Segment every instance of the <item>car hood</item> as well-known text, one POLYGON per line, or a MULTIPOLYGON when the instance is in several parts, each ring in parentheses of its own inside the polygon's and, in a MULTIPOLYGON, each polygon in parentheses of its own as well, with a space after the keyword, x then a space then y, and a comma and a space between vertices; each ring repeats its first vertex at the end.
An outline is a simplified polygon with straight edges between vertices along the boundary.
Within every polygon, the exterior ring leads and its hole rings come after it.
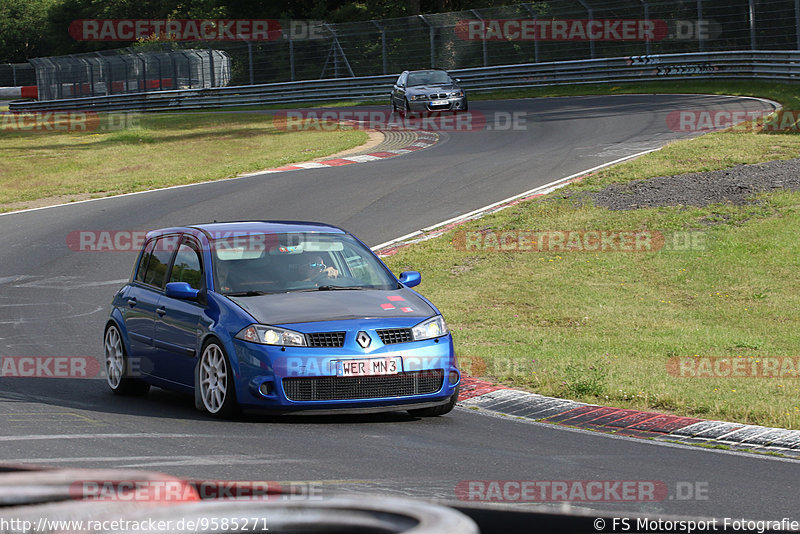
POLYGON ((460 90, 459 86, 452 84, 437 85, 433 85, 417 86, 408 87, 407 92, 414 93, 424 93, 444 91, 453 91, 460 90))
POLYGON ((339 290, 284 293, 245 297, 228 297, 251 315, 258 323, 275 325, 321 321, 370 318, 409 317, 429 317, 438 313, 427 302, 410 289, 404 288, 399 290, 339 290))

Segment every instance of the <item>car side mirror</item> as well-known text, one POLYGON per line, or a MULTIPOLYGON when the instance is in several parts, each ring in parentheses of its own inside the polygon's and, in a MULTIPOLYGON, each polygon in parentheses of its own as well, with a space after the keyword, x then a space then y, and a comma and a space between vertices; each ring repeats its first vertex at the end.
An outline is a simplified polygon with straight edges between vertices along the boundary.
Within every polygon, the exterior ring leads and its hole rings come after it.
POLYGON ((187 282, 171 282, 166 285, 165 291, 166 297, 187 300, 196 300, 200 293, 200 291, 191 287, 187 282))
POLYGON ((399 278, 399 282, 407 287, 413 287, 419 285, 421 281, 421 274, 416 271, 406 271, 401 273, 399 278))

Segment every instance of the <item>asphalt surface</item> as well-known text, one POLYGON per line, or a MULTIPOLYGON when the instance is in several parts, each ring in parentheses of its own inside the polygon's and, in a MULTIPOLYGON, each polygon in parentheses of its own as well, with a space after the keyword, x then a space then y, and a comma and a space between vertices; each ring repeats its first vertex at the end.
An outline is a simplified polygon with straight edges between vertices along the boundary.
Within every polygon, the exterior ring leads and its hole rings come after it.
MULTIPOLYGON (((615 437, 492 416, 461 408, 444 417, 417 421, 400 413, 377 416, 275 419, 252 415, 235 422, 212 421, 194 410, 192 399, 154 389, 147 398, 122 399, 111 396, 102 380, 0 378, 0 461, 34 463, 63 467, 133 467, 200 479, 314 481, 327 491, 375 493, 454 499, 456 483, 472 480, 659 480, 671 494, 659 502, 616 502, 593 504, 590 509, 765 519, 798 518, 800 464, 790 460, 615 437)), ((388 160, 336 168, 278 173, 0 216, 0 356, 89 356, 102 359, 101 336, 111 296, 129 275, 136 252, 75 252, 66 245, 67 235, 79 230, 138 230, 215 220, 273 219, 318 220, 343 226, 371 246, 555 180, 692 134, 669 131, 665 116, 676 109, 759 110, 769 106, 756 100, 686 95, 587 97, 472 103, 470 108, 498 118, 498 126, 515 112, 524 115, 525 128, 443 133, 441 142, 432 148, 388 160)))

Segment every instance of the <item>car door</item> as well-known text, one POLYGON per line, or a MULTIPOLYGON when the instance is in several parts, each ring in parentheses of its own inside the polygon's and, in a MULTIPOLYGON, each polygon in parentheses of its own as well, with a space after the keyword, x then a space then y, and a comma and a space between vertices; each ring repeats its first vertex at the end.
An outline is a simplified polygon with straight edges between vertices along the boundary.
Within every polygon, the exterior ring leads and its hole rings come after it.
MULTIPOLYGON (((192 387, 194 382, 194 367, 196 362, 198 337, 205 312, 205 305, 199 301, 172 298, 162 294, 158 302, 155 321, 155 364, 157 376, 180 385, 192 387)), ((187 282, 193 289, 204 290, 204 273, 201 248, 197 241, 189 235, 184 235, 180 243, 170 268, 168 282, 187 282)))
POLYGON ((174 236, 164 236, 150 240, 146 244, 133 281, 125 294, 125 305, 121 310, 130 342, 132 366, 145 374, 152 375, 154 370, 154 343, 156 310, 165 284, 166 273, 174 251, 174 236))

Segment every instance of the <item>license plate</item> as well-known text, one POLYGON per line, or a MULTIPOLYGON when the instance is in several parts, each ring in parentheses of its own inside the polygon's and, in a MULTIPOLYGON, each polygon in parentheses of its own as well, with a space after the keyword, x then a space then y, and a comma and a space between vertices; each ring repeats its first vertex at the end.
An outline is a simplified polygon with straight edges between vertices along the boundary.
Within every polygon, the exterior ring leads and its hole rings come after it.
POLYGON ((433 106, 448 105, 450 101, 446 100, 435 100, 430 102, 430 105, 433 106))
POLYGON ((337 367, 337 376, 341 377, 360 376, 392 375, 400 373, 401 363, 401 358, 397 357, 385 358, 346 360, 339 361, 337 367))

